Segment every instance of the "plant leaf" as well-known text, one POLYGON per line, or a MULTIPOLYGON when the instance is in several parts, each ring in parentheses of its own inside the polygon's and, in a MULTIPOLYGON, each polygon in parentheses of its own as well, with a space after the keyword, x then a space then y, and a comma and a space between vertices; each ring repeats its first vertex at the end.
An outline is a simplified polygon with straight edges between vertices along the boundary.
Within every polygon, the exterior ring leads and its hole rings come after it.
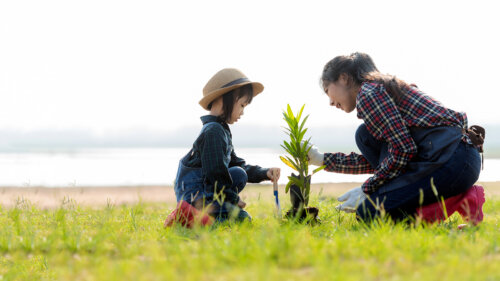
POLYGON ((282 156, 280 156, 281 161, 291 168, 298 172, 298 170, 292 162, 282 156))
POLYGON ((289 151, 287 152, 291 155, 294 155, 295 154, 295 150, 292 148, 288 142, 285 141, 283 142, 286 147, 289 151))
POLYGON ((291 105, 287 104, 287 112, 289 117, 292 118, 294 116, 290 106, 291 105))
POLYGON ((298 114, 296 119, 299 120, 300 120, 303 110, 305 106, 305 104, 300 108, 302 109, 298 112, 300 113, 298 114))
POLYGON ((292 154, 291 151, 288 150, 285 146, 281 145, 280 145, 285 151, 286 152, 289 154, 292 154))
POLYGON ((309 115, 307 115, 301 123, 299 129, 299 130, 303 130, 302 129, 304 126, 307 119, 308 119, 309 115))
POLYGON ((286 186, 285 189, 285 193, 288 193, 290 188, 293 183, 292 181, 289 181, 286 186))
POLYGON ((292 119, 290 119, 284 112, 283 116, 284 114, 284 119, 287 123, 290 129, 291 131, 293 127, 293 125, 294 123, 292 119))
POLYGON ((292 154, 292 153, 286 146, 282 145, 280 145, 288 154, 292 154))
POLYGON ((321 166, 313 170, 312 174, 314 174, 326 168, 326 165, 322 165, 324 166, 321 166))
POLYGON ((293 164, 297 172, 298 171, 299 173, 299 166, 298 162, 300 162, 296 159, 293 159, 293 161, 290 157, 286 156, 286 159, 292 163, 292 166, 293 164))
POLYGON ((310 143, 311 138, 309 137, 308 139, 304 140, 301 142, 303 151, 305 152, 304 155, 307 156, 309 151, 312 146, 310 143))
MULTIPOLYGON (((281 127, 288 132, 287 134, 291 133, 291 132, 290 128, 286 127, 281 127)), ((286 133, 286 132, 285 131, 285 133, 286 133)))
POLYGON ((301 189, 303 188, 303 181, 301 181, 301 180, 291 176, 290 176, 287 178, 301 189))
POLYGON ((299 142, 302 142, 303 137, 307 131, 308 129, 307 128, 301 132, 299 136, 299 142))

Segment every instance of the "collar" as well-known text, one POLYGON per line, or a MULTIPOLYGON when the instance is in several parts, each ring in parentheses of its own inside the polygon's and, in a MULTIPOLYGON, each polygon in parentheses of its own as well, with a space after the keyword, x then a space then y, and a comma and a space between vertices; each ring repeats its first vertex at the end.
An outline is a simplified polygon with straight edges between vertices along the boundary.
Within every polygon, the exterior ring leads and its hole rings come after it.
POLYGON ((211 122, 215 122, 219 123, 226 129, 230 131, 228 124, 218 116, 210 115, 203 115, 205 116, 201 116, 200 118, 203 124, 204 125, 211 122))

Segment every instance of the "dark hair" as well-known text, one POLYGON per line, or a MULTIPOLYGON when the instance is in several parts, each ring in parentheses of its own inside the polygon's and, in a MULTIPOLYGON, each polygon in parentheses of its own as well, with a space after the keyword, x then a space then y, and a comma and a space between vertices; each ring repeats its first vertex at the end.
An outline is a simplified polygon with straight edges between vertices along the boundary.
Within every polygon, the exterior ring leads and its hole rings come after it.
MULTIPOLYGON (((232 90, 226 93, 222 96, 223 100, 223 114, 219 117, 227 123, 231 117, 233 111, 234 105, 240 98, 247 97, 247 103, 250 104, 253 98, 253 87, 250 83, 246 85, 242 86, 232 90)), ((212 106, 212 102, 208 106, 209 111, 212 106)))
POLYGON ((363 82, 368 81, 375 81, 383 84, 389 94, 396 102, 404 95, 405 89, 411 87, 404 81, 399 79, 394 76, 380 73, 369 55, 364 53, 356 52, 348 56, 338 56, 328 62, 324 67, 321 79, 321 84, 324 90, 330 83, 338 81, 340 75, 344 73, 348 75, 349 79, 349 83, 359 85, 363 82))

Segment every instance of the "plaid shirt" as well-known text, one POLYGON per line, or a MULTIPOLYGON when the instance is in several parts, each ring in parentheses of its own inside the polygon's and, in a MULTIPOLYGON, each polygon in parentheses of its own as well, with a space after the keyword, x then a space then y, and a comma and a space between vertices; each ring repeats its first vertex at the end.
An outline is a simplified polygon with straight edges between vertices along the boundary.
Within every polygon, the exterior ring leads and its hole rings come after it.
POLYGON ((246 171, 248 178, 248 182, 257 183, 267 179, 267 169, 256 166, 246 164, 244 159, 237 157, 232 146, 232 135, 227 123, 222 120, 218 117, 210 115, 200 117, 204 126, 200 134, 194 143, 190 152, 191 156, 185 163, 186 166, 194 168, 202 168, 205 184, 214 186, 214 191, 219 194, 223 190, 225 197, 225 201, 235 204, 239 201, 238 191, 233 189, 227 188, 232 186, 233 182, 228 169, 231 167, 238 166, 242 168, 246 171))
MULTIPOLYGON (((362 186, 364 193, 372 193, 385 183, 401 174, 409 161, 417 154, 417 146, 409 133, 409 127, 421 127, 454 126, 466 129, 468 125, 466 114, 453 111, 445 107, 437 101, 421 92, 415 87, 410 87, 396 104, 387 92, 383 84, 375 82, 363 82, 356 99, 357 117, 363 120, 369 132, 378 140, 387 142, 389 155, 374 170, 363 155, 353 153, 347 155, 340 153, 325 153, 325 160, 326 170, 340 173, 355 174, 374 173, 371 177, 366 180, 362 186)), ((471 143, 465 133, 462 138, 464 142, 471 143)))

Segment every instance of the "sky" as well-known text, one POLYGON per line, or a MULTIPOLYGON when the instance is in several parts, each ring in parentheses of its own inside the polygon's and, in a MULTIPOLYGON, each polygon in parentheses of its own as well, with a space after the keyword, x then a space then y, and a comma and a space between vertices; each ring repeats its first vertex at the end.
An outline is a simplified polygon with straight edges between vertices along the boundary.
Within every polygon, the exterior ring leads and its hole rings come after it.
POLYGON ((67 1, 0 1, 0 130, 27 132, 41 130, 86 130, 99 134, 132 130, 174 131, 183 127, 201 125, 199 117, 207 113, 198 104, 205 83, 221 68, 234 67, 241 70, 252 80, 262 83, 266 88, 245 111, 245 115, 237 124, 278 128, 284 125, 281 113, 288 103, 296 110, 305 103, 309 126, 353 126, 360 123, 355 113, 348 114, 329 106, 328 99, 318 84, 323 66, 333 57, 359 51, 370 54, 381 72, 392 74, 415 85, 454 110, 467 112, 470 124, 494 125, 500 123, 498 111, 499 89, 495 84, 498 78, 500 61, 498 28, 500 24, 498 1, 216 1, 113 1, 105 0, 67 1))

